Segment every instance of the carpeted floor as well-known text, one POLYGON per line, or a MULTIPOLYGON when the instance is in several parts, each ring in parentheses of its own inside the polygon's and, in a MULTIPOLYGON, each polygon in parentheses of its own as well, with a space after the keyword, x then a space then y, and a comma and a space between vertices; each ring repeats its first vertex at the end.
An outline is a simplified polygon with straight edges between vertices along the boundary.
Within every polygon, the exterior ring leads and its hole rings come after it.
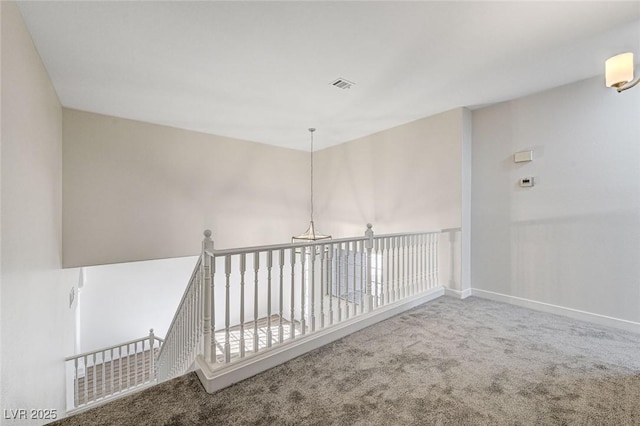
POLYGON ((59 421, 57 425, 442 425, 640 425, 640 335, 611 329, 552 315, 472 297, 463 301, 444 297, 368 328, 212 395, 205 392, 193 373, 84 413, 59 421))

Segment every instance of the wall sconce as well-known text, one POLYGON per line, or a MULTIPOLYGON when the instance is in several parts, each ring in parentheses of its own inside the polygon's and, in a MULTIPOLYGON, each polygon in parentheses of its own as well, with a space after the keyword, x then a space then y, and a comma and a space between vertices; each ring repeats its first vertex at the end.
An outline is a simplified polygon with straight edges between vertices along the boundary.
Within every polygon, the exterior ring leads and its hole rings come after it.
POLYGON ((619 93, 635 86, 640 82, 640 78, 633 81, 634 77, 634 64, 633 53, 627 52, 609 58, 605 63, 605 78, 607 87, 615 87, 619 93))

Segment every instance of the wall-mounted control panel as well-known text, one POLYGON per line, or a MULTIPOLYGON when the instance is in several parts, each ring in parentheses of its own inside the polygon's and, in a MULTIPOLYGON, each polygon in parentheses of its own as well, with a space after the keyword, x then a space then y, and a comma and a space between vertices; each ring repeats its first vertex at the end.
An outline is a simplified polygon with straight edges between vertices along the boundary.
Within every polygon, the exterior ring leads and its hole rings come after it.
POLYGON ((519 180, 519 183, 520 187, 533 187, 534 185, 534 177, 524 177, 519 180))
POLYGON ((516 163, 525 162, 529 162, 533 160, 533 151, 529 150, 531 151, 524 151, 518 152, 514 154, 514 162, 516 163))

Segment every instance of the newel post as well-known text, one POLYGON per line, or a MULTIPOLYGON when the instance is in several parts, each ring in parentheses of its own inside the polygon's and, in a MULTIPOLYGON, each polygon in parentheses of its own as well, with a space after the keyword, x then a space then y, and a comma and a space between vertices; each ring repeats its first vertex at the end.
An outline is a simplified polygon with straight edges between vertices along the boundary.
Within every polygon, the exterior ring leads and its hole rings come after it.
POLYGON ((367 239, 365 242, 365 246, 367 253, 367 260, 366 277, 367 287, 366 291, 367 299, 367 308, 370 313, 373 309, 372 281, 372 273, 371 269, 372 261, 372 251, 374 244, 374 233, 372 229, 372 224, 368 223, 367 225, 367 229, 365 232, 365 236, 367 239))
POLYGON ((213 322, 212 319, 212 295, 213 295, 211 271, 212 265, 212 253, 214 249, 214 243, 211 238, 212 232, 208 229, 204 231, 204 237, 202 244, 202 269, 204 288, 203 331, 204 358, 208 362, 212 362, 212 354, 211 347, 213 322))

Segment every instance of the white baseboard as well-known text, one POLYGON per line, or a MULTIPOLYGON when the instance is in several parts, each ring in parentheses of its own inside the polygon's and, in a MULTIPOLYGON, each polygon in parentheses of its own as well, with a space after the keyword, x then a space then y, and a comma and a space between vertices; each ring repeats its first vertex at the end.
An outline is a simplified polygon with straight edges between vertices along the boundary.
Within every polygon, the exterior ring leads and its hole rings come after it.
POLYGON ((248 357, 241 361, 222 367, 213 369, 200 355, 197 359, 197 373, 207 392, 212 393, 233 384, 290 360, 369 326, 444 295, 444 288, 436 287, 422 294, 410 297, 403 300, 355 317, 336 325, 296 339, 290 343, 270 349, 248 357))
POLYGON ((445 288, 444 291, 446 296, 448 296, 461 299, 466 299, 466 298, 471 296, 472 294, 472 289, 468 289, 462 290, 462 291, 449 288, 445 288))
POLYGON ((560 315, 605 326, 633 332, 640 333, 640 323, 584 311, 537 301, 474 288, 470 290, 473 296, 511 304, 549 313, 560 315))

